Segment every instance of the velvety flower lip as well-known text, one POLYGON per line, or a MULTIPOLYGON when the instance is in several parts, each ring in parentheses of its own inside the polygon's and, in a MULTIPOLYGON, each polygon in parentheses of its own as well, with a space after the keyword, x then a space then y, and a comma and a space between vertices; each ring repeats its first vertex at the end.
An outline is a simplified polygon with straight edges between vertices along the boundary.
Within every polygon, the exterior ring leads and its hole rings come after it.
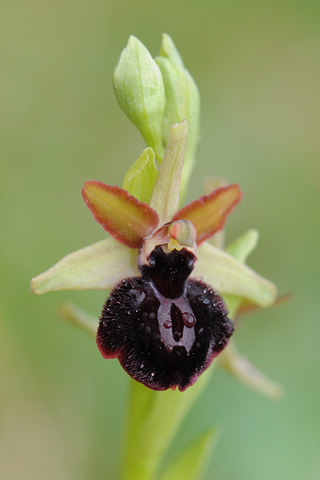
POLYGON ((222 228, 228 215, 242 197, 237 184, 221 187, 180 209, 180 183, 187 133, 187 121, 171 127, 166 152, 158 172, 151 196, 150 205, 137 199, 131 192, 96 181, 86 182, 82 192, 84 200, 94 217, 113 237, 67 256, 46 272, 32 280, 31 287, 36 294, 52 290, 100 288, 113 289, 103 308, 97 334, 98 347, 105 358, 118 358, 122 366, 134 379, 155 390, 163 390, 170 388, 184 390, 191 385, 210 364, 213 358, 226 346, 233 331, 233 327, 220 293, 236 295, 264 307, 270 305, 274 300, 276 292, 273 284, 258 275, 241 262, 206 241, 222 228))
POLYGON ((157 296, 150 283, 139 277, 122 280, 113 290, 103 309, 97 335, 97 344, 104 358, 118 358, 122 366, 132 378, 155 390, 162 390, 178 387, 182 391, 193 384, 199 376, 211 363, 213 359, 226 345, 233 331, 232 321, 228 319, 225 306, 220 296, 203 283, 191 280, 187 284, 186 295, 177 301, 157 296))

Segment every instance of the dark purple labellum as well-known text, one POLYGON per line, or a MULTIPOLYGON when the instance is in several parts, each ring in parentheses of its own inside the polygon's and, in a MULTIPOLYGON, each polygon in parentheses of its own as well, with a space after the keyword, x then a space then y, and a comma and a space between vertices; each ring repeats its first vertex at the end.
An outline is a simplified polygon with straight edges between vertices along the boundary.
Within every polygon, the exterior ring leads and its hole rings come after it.
POLYGON ((177 387, 182 391, 194 383, 202 372, 209 366, 213 359, 226 345, 233 332, 233 325, 227 314, 222 298, 203 282, 188 279, 193 267, 195 259, 194 254, 185 249, 168 253, 159 245, 150 255, 149 264, 141 267, 142 276, 125 279, 114 288, 102 311, 97 336, 98 347, 105 358, 118 358, 122 366, 132 378, 155 390, 164 390, 177 387))

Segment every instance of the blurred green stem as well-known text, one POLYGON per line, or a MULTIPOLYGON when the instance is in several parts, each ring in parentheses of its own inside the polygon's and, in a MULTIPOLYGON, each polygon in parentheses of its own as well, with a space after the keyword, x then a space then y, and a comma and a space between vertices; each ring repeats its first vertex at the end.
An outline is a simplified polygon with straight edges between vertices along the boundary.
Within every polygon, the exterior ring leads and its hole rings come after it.
POLYGON ((159 466, 177 431, 189 410, 207 384, 213 371, 212 367, 204 373, 193 387, 183 392, 169 390, 157 392, 148 389, 141 384, 132 380, 129 402, 129 415, 126 434, 122 476, 121 480, 155 480, 159 466))

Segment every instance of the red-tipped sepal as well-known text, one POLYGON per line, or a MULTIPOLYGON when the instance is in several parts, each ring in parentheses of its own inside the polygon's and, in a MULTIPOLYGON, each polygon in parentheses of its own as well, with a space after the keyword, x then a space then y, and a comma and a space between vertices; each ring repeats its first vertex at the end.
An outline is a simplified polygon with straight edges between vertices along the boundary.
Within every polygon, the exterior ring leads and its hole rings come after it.
POLYGON ((222 228, 228 215, 240 200, 242 195, 238 185, 236 184, 225 187, 218 188, 208 195, 202 197, 197 200, 190 203, 177 212, 173 218, 173 221, 181 219, 188 220, 194 225, 197 231, 197 244, 199 245, 205 240, 209 238, 222 228))
POLYGON ((152 233, 158 225, 158 215, 155 210, 143 202, 140 202, 126 191, 116 186, 110 186, 98 181, 86 181, 82 192, 83 198, 94 217, 102 226, 107 231, 117 240, 131 248, 139 248, 143 241, 143 239, 152 233))

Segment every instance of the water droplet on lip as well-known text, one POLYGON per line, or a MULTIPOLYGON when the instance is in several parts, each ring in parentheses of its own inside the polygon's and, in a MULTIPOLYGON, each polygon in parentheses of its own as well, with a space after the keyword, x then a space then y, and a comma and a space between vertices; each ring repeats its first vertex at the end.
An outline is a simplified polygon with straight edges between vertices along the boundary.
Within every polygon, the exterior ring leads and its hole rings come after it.
POLYGON ((146 295, 146 293, 143 288, 137 287, 133 287, 129 292, 130 297, 136 302, 141 303, 145 299, 146 295))
POLYGON ((182 312, 182 317, 184 324, 187 328, 191 328, 195 325, 196 321, 195 317, 192 313, 188 312, 184 312, 183 314, 182 312))
POLYGON ((206 297, 205 295, 201 294, 195 297, 198 304, 203 305, 209 305, 211 301, 211 300, 206 297))

